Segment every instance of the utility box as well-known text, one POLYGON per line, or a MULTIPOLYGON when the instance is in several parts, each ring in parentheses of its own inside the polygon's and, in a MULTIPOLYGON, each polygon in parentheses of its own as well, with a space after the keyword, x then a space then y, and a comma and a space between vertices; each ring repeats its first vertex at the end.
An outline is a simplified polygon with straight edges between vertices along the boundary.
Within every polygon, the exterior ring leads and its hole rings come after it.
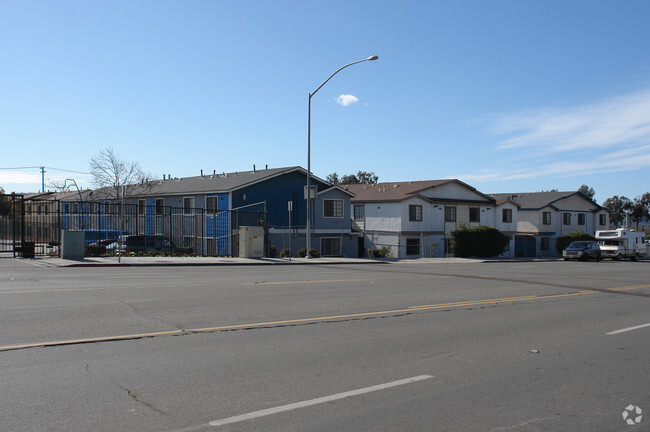
POLYGON ((264 254, 264 228, 257 226, 243 226, 239 228, 239 257, 246 258, 261 258, 264 254))
POLYGON ((85 231, 79 231, 63 230, 61 238, 61 258, 66 259, 81 260, 84 258, 85 246, 85 231))

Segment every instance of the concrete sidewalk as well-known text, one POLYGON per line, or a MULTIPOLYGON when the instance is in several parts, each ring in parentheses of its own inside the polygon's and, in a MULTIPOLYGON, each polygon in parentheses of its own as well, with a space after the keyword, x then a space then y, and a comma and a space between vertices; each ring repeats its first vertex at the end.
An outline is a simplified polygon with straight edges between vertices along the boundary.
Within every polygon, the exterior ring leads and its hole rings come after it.
POLYGON ((260 258, 214 257, 122 257, 118 261, 118 257, 87 257, 81 260, 76 260, 51 257, 37 257, 33 259, 16 258, 38 266, 49 267, 98 267, 121 266, 229 266, 252 265, 291 265, 348 264, 378 264, 387 262, 383 260, 343 258, 316 258, 312 259, 302 258, 260 258))
POLYGON ((37 257, 33 259, 14 258, 40 267, 98 267, 121 266, 231 266, 254 265, 305 265, 378 264, 406 264, 419 265, 484 263, 499 262, 532 262, 561 260, 561 258, 512 258, 500 259, 458 258, 454 257, 442 258, 397 259, 380 259, 358 258, 328 257, 308 259, 304 258, 256 258, 221 257, 123 257, 118 261, 118 257, 87 257, 82 260, 75 260, 52 257, 37 257))

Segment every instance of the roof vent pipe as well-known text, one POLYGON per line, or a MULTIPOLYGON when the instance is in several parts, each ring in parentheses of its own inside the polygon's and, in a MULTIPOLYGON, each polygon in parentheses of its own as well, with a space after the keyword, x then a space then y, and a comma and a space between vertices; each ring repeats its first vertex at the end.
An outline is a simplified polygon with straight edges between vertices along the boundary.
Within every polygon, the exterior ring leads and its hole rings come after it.
POLYGON ((166 178, 165 174, 164 173, 163 176, 163 182, 166 178))
POLYGON ((204 177, 203 169, 201 169, 200 173, 201 171, 201 177, 204 177))
POLYGON ((256 172, 256 167, 254 163, 253 166, 253 172, 256 172))

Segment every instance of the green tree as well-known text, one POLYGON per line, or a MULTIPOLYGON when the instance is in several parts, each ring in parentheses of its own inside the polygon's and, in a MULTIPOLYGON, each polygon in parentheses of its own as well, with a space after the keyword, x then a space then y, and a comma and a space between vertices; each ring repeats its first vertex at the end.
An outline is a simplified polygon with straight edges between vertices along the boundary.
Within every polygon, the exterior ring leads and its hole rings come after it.
POLYGON ((581 193, 590 199, 593 200, 595 193, 594 189, 585 184, 583 184, 577 191, 581 193))
POLYGON ((452 240, 451 238, 452 247, 456 256, 468 258, 469 257, 493 257, 498 256, 504 253, 509 243, 510 237, 496 228, 484 226, 480 226, 475 228, 469 228, 465 227, 452 231, 452 240))
POLYGON ((581 232, 573 233, 561 236, 556 239, 556 247, 557 253, 561 255, 563 250, 567 248, 572 241, 594 241, 595 237, 589 234, 579 231, 581 232))
POLYGON ((640 222, 646 218, 650 217, 650 192, 643 195, 634 199, 630 209, 630 216, 632 220, 636 225, 636 229, 638 230, 640 222))
POLYGON ((378 176, 373 172, 362 171, 358 171, 357 174, 351 174, 343 175, 340 179, 336 172, 328 175, 326 179, 329 183, 336 184, 373 184, 378 182, 378 176))
POLYGON ((618 196, 616 195, 607 199, 603 203, 603 207, 607 208, 610 212, 610 221, 613 226, 619 226, 624 225, 625 221, 627 215, 631 213, 632 207, 633 202, 628 198, 624 196, 618 196))
POLYGON ((329 183, 336 185, 340 184, 340 180, 338 174, 335 172, 330 174, 326 177, 326 181, 329 183))
POLYGON ((5 193, 4 189, 0 186, 0 216, 1 216, 5 217, 10 215, 12 210, 13 205, 12 200, 8 196, 4 195, 5 193))

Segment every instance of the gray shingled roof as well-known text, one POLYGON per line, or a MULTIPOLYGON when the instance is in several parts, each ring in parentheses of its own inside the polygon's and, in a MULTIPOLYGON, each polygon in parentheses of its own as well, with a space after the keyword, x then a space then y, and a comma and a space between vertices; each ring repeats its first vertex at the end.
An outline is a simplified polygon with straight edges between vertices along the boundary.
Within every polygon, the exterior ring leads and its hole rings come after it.
MULTIPOLYGON (((306 170, 299 166, 276 168, 249 171, 211 174, 200 176, 157 180, 142 184, 130 185, 128 194, 131 198, 141 196, 161 196, 202 193, 227 193, 255 183, 285 174, 297 171, 306 175, 306 170)), ((103 188, 94 191, 93 199, 109 199, 114 197, 114 191, 108 188, 103 188)), ((74 196, 70 195, 67 200, 75 200, 74 196)), ((313 180, 324 182, 312 175, 313 180)))
POLYGON ((306 173, 305 170, 298 166, 280 168, 264 169, 252 171, 221 173, 192 177, 187 177, 178 179, 162 180, 150 182, 151 187, 146 193, 146 195, 171 195, 187 193, 221 193, 229 192, 280 175, 296 171, 306 173))
MULTIPOLYGON (((593 202, 584 195, 576 191, 554 191, 550 192, 535 192, 513 193, 508 193, 488 194, 498 201, 505 200, 510 200, 520 205, 521 209, 540 209, 553 204, 555 202, 564 198, 574 195, 582 196, 585 200, 593 202)), ((595 205, 599 206, 594 202, 595 205)))

